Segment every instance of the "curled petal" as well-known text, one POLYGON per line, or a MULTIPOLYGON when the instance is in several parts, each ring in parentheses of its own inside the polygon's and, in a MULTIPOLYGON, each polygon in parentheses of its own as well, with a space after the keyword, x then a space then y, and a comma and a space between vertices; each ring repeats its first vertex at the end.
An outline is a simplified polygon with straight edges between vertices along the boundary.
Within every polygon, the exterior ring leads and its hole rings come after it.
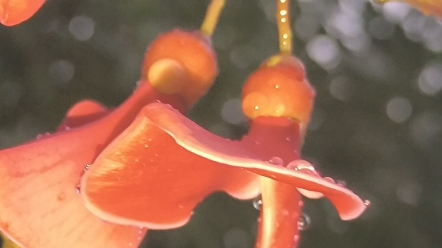
MULTIPOLYGON (((210 194, 216 191, 224 191, 237 198, 248 199, 255 197, 259 194, 259 181, 257 176, 249 172, 217 163, 192 153, 177 144, 173 138, 150 121, 146 116, 145 110, 141 112, 132 124, 102 152, 82 178, 81 191, 86 207, 97 216, 112 223, 141 226, 153 229, 167 229, 182 226, 188 221, 195 206, 210 194)), ((178 119, 174 119, 175 122, 169 124, 181 128, 183 124, 178 119)))
POLYGON ((0 21, 3 25, 10 26, 16 25, 31 18, 41 7, 44 4, 45 0, 0 0, 0 21))
MULTIPOLYGON (((153 101, 166 101, 180 108, 180 100, 172 96, 165 96, 159 93, 146 83, 142 83, 130 98, 122 105, 107 115, 86 125, 76 127, 53 135, 49 135, 17 147, 0 151, 0 231, 6 235, 23 248, 38 248, 81 247, 88 248, 103 247, 114 248, 137 247, 146 230, 135 227, 120 226, 108 223, 95 216, 84 207, 82 199, 76 190, 86 165, 91 164, 104 147, 128 126, 142 107, 153 101)), ((67 119, 85 111, 81 111, 86 105, 98 107, 87 102, 78 105, 70 111, 71 115, 67 119)), ((84 120, 75 125, 86 124, 84 120)))
POLYGON ((317 175, 313 175, 299 171, 290 169, 260 160, 258 155, 248 149, 248 147, 241 142, 230 141, 214 135, 203 129, 174 110, 170 107, 160 104, 151 104, 143 109, 142 114, 147 117, 147 121, 157 126, 169 134, 180 146, 193 153, 218 163, 239 167, 266 177, 293 185, 298 188, 321 193, 333 203, 342 219, 347 220, 356 218, 364 211, 366 207, 361 199, 351 191, 337 184, 323 178, 317 175))

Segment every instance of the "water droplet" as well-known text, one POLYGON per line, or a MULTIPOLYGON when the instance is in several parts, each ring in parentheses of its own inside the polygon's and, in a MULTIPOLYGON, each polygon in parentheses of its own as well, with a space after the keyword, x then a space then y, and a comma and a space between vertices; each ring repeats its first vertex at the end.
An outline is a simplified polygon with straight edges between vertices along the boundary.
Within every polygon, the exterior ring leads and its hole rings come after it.
POLYGON ((88 169, 89 171, 90 165, 89 164, 84 167, 84 171, 85 173, 88 169))
POLYGON ((64 129, 65 131, 69 131, 71 128, 69 126, 65 126, 64 129))
POLYGON ((364 204, 366 207, 370 207, 371 206, 371 202, 368 200, 364 200, 364 204))
POLYGON ((297 243, 299 242, 300 236, 299 235, 295 235, 294 238, 294 242, 297 243))
POLYGON ((337 180, 336 183, 341 186, 344 187, 345 187, 347 183, 345 182, 347 181, 341 180, 337 180))
POLYGON ((262 201, 261 197, 259 197, 253 200, 253 205, 255 209, 260 210, 262 205, 262 201))
POLYGON ((298 220, 298 229, 301 230, 305 230, 309 228, 311 221, 309 216, 304 213, 300 216, 299 222, 298 220))
POLYGON ((332 178, 328 177, 324 177, 323 179, 331 183, 335 183, 335 180, 332 178))
POLYGON ((49 135, 51 134, 49 132, 45 132, 45 133, 37 135, 36 138, 36 139, 40 139, 49 135))
POLYGON ((147 144, 143 147, 148 148, 149 146, 147 144))
POLYGON ((76 191, 79 195, 81 192, 81 188, 80 184, 77 184, 76 189, 76 191))
POLYGON ((300 160, 297 160, 290 162, 287 166, 288 169, 292 169, 296 171, 302 172, 313 175, 319 175, 316 171, 313 165, 312 165, 306 161, 300 160))
POLYGON ((281 158, 277 157, 273 157, 269 160, 269 164, 270 163, 274 165, 282 166, 284 162, 283 161, 281 158))

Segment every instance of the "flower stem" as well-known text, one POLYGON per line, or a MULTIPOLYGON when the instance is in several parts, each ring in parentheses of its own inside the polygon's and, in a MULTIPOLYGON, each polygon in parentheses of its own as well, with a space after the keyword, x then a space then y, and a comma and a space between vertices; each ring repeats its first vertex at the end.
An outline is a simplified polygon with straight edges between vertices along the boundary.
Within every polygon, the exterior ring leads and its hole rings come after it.
POLYGON ((294 248, 298 247, 299 239, 299 232, 298 223, 300 220, 302 203, 300 194, 296 188, 291 185, 282 183, 266 177, 261 177, 260 180, 262 191, 261 197, 262 201, 261 212, 259 222, 258 236, 255 248, 294 248))
POLYGON ((203 35, 208 36, 212 36, 213 33, 217 25, 219 17, 224 7, 226 0, 212 0, 207 10, 207 12, 204 20, 201 26, 200 31, 203 35))
POLYGON ((292 52, 292 33, 290 25, 290 0, 277 0, 276 21, 277 21, 279 37, 279 45, 281 54, 290 55, 292 52))

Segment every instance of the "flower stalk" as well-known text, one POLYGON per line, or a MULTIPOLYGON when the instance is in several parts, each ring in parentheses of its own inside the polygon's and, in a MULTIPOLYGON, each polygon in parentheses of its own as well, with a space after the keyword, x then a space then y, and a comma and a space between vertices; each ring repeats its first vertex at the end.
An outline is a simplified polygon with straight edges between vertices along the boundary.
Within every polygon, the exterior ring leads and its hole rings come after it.
POLYGON ((211 37, 214 32, 216 28, 219 18, 220 15, 224 7, 226 0, 212 0, 207 10, 207 12, 204 20, 201 26, 200 31, 203 35, 211 37))

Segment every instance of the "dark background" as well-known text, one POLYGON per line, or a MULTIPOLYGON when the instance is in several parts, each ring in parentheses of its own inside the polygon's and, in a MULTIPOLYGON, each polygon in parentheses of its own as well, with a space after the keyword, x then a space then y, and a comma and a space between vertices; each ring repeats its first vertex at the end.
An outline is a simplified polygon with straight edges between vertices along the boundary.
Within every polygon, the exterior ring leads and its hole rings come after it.
MULTIPOLYGON (((346 181, 348 187, 373 204, 360 219, 350 222, 341 222, 331 205, 325 200, 306 202, 305 212, 311 219, 308 229, 302 232, 302 248, 415 248, 442 248, 442 97, 442 23, 424 16, 402 4, 387 5, 383 8, 362 0, 304 0, 293 4, 292 18, 296 35, 295 54, 305 62, 309 77, 317 92, 315 111, 302 156, 315 164, 324 175, 346 181)), ((30 21, 13 28, 0 27, 0 148, 9 147, 33 138, 40 133, 54 130, 68 108, 80 99, 94 98, 109 106, 118 105, 129 95, 135 86, 146 45, 160 33, 175 28, 198 29, 210 0, 142 0, 120 1, 90 0, 54 0, 48 2, 30 21)), ((239 110, 240 89, 246 77, 267 57, 277 52, 276 27, 274 22, 275 0, 229 0, 213 39, 218 54, 220 73, 215 85, 192 111, 191 118, 210 131, 229 138, 239 138, 248 128, 239 110)), ((241 202, 217 192, 197 208, 190 223, 182 228, 169 231, 150 231, 145 244, 155 248, 253 248, 258 213, 251 201, 241 202)))

